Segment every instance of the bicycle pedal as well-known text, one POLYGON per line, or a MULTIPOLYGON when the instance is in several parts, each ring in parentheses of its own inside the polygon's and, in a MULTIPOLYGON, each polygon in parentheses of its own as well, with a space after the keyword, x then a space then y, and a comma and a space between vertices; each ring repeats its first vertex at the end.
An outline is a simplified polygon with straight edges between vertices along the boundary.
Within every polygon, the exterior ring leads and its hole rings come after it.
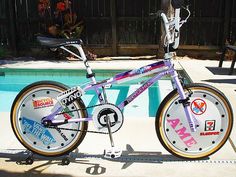
POLYGON ((105 149, 104 152, 104 157, 107 158, 111 159, 118 158, 122 155, 122 150, 119 148, 112 147, 109 149, 105 149))

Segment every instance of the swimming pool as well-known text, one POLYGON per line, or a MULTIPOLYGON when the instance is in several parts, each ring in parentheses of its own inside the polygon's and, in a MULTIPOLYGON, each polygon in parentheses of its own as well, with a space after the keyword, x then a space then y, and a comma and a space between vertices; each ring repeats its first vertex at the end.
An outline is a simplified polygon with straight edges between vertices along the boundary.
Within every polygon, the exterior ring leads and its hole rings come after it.
MULTIPOLYGON (((51 80, 55 81, 60 82, 71 87, 74 86, 79 85, 90 81, 86 78, 86 74, 85 70, 75 70, 49 69, 0 69, 0 112, 10 112, 11 106, 14 99, 18 92, 22 89, 27 85, 34 82, 44 80, 51 80)), ((151 87, 130 104, 124 109, 124 116, 135 117, 155 117, 156 111, 161 101, 173 88, 171 82, 168 78, 163 78, 165 79, 159 81, 151 87)), ((144 78, 118 85, 113 85, 111 88, 107 89, 107 96, 109 101, 115 104, 118 104, 125 98, 135 90, 140 87, 142 81, 148 78, 144 78)), ((111 77, 118 73, 122 72, 122 70, 94 70, 97 80, 103 80, 111 77)), ((87 106, 97 105, 98 101, 94 93, 90 91, 83 96, 83 100, 87 106)))

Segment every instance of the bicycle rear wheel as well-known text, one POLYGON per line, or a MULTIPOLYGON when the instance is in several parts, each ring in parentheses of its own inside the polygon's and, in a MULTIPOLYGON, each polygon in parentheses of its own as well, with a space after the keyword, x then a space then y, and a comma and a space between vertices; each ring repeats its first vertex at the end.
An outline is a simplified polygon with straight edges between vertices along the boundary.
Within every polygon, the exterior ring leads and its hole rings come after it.
MULTIPOLYGON (((41 122, 42 118, 48 115, 53 112, 52 109, 56 110, 60 105, 57 101, 56 97, 60 93, 66 90, 68 87, 59 83, 50 81, 40 81, 42 82, 37 82, 30 85, 25 88, 18 94, 13 103, 11 111, 11 122, 12 128, 16 136, 23 146, 24 146, 29 150, 40 155, 47 156, 58 156, 66 154, 70 152, 74 149, 81 143, 85 136, 88 125, 88 122, 70 123, 58 126, 54 129, 44 127, 41 122), (59 128, 76 129, 81 131, 63 130, 59 128)), ((64 111, 68 113, 58 115, 56 119, 67 119, 80 118, 87 117, 87 113, 84 108, 85 108, 83 101, 79 99, 67 107, 64 111), (80 111, 74 111, 72 110, 79 110, 80 111)))
POLYGON ((168 151, 176 156, 183 158, 192 159, 197 159, 206 157, 216 152, 224 145, 228 138, 232 129, 233 121, 233 114, 232 109, 226 97, 217 89, 211 86, 204 84, 192 84, 185 87, 185 94, 192 93, 189 98, 191 113, 195 117, 199 124, 197 128, 196 132, 191 132, 183 107, 182 103, 178 103, 180 99, 177 90, 173 90, 162 102, 157 112, 155 125, 156 127, 156 132, 161 143, 168 151))

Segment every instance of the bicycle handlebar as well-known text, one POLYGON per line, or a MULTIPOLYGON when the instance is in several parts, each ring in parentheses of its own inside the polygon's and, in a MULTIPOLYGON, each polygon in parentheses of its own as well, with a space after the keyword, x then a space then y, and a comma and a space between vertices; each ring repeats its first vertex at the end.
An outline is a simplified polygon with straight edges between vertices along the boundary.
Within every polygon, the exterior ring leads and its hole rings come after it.
POLYGON ((163 44, 168 47, 171 43, 173 49, 177 49, 179 45, 180 29, 183 24, 187 22, 187 18, 188 19, 190 15, 190 10, 189 12, 188 8, 184 9, 188 11, 189 14, 188 15, 185 19, 181 21, 180 16, 180 8, 176 9, 175 8, 175 13, 174 18, 173 18, 169 20, 168 19, 166 15, 163 11, 158 11, 155 15, 162 18, 163 23, 166 35, 166 44, 163 44))

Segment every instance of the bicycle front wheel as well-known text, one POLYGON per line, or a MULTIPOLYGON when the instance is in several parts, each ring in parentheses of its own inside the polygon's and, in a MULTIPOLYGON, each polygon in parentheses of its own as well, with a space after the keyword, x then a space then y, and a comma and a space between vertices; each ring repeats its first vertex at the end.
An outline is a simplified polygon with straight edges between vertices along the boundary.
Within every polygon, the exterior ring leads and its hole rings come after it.
MULTIPOLYGON (((42 82, 37 82, 30 85, 25 88, 18 94, 13 103, 11 111, 11 122, 12 128, 16 136, 23 146, 24 146, 29 150, 40 155, 47 156, 58 156, 66 154, 70 152, 74 149, 81 143, 85 136, 88 125, 88 123, 86 122, 70 123, 58 126, 54 128, 47 128, 43 126, 41 122, 42 118, 50 114, 60 106, 56 98, 58 94, 66 90, 68 87, 59 83, 55 82, 47 81, 40 81, 42 82), (66 129, 77 129, 80 131, 64 130, 66 129)), ((80 99, 73 103, 63 110, 64 114, 57 115, 56 119, 67 119, 82 118, 87 116, 87 113, 84 108, 85 108, 83 101, 80 99)))
POLYGON ((227 140, 229 136, 232 129, 233 121, 233 114, 232 109, 226 97, 217 89, 211 86, 204 84, 193 84, 185 87, 185 93, 190 94, 189 98, 190 108, 192 114, 196 119, 199 125, 196 130, 196 132, 191 132, 183 107, 183 104, 179 102, 180 98, 176 90, 174 90, 164 99, 159 108, 156 117, 156 131, 159 139, 163 146, 171 153, 179 157, 190 159, 197 159, 206 157, 214 153, 220 149, 224 144, 227 140))

